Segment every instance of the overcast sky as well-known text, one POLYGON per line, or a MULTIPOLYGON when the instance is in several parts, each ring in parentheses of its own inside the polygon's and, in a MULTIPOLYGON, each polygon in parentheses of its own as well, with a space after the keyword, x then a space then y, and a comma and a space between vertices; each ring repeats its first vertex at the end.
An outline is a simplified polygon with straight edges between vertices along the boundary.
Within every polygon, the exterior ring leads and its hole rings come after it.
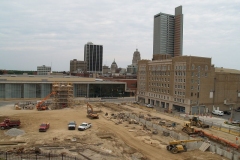
POLYGON ((110 66, 114 59, 119 67, 125 68, 132 63, 133 54, 137 47, 143 59, 151 59, 153 50, 153 16, 158 13, 174 14, 175 7, 182 5, 184 17, 183 32, 183 55, 188 55, 206 57, 212 58, 212 62, 215 66, 236 69, 240 70, 240 0, 197 0, 199 1, 187 0, 184 1, 176 0, 93 0, 7 0, 0 0, 0 69, 33 70, 37 70, 37 66, 45 65, 52 66, 52 71, 69 71, 71 59, 84 60, 84 45, 88 42, 103 45, 103 64, 110 66))

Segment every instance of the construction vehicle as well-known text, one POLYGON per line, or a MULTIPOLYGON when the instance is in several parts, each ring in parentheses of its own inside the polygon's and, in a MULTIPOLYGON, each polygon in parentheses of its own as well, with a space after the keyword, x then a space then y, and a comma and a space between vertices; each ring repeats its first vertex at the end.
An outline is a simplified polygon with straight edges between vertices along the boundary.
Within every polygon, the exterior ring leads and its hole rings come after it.
POLYGON ((14 108, 15 106, 15 110, 21 110, 22 109, 19 105, 19 103, 15 103, 14 108))
POLYGON ((20 120, 15 120, 5 119, 4 121, 0 123, 0 127, 2 130, 10 128, 14 128, 14 127, 18 128, 19 127, 21 123, 20 120))
POLYGON ((39 132, 45 132, 49 129, 50 125, 50 123, 42 123, 39 127, 39 132))
POLYGON ((91 118, 92 119, 99 119, 99 115, 93 111, 93 107, 87 102, 87 117, 91 118), (89 109, 90 107, 90 111, 89 109))
POLYGON ((194 128, 191 126, 191 122, 187 121, 184 121, 184 125, 182 129, 182 131, 186 133, 191 136, 197 135, 197 133, 196 133, 194 128))
POLYGON ((179 152, 186 152, 187 150, 187 148, 185 144, 191 142, 200 141, 204 141, 201 139, 193 139, 189 140, 179 140, 175 141, 174 139, 174 141, 170 141, 166 148, 168 148, 166 149, 174 154, 178 153, 179 152))
POLYGON ((204 124, 199 118, 200 117, 193 116, 195 117, 193 117, 190 119, 189 120, 191 124, 191 126, 195 126, 199 128, 209 128, 209 125, 204 124))
POLYGON ((56 92, 53 92, 48 95, 42 100, 38 102, 37 101, 36 109, 39 111, 46 110, 49 108, 43 103, 49 98, 51 97, 49 96, 56 94, 56 92))

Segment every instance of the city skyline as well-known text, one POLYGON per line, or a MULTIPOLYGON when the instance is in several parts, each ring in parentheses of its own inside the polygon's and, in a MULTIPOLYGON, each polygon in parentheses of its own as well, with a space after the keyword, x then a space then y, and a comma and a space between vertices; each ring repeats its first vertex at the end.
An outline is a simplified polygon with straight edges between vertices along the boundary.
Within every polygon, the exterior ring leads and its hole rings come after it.
POLYGON ((137 48, 141 53, 141 59, 151 59, 153 54, 153 16, 160 12, 174 15, 175 6, 183 6, 184 12, 183 41, 183 55, 188 55, 206 57, 212 58, 212 62, 215 66, 240 70, 240 67, 235 59, 239 58, 238 53, 240 49, 240 30, 238 29, 240 16, 238 9, 240 6, 240 1, 196 1, 198 2, 186 1, 182 2, 176 1, 153 1, 149 2, 129 1, 114 2, 106 0, 102 1, 90 1, 83 3, 79 1, 49 1, 46 3, 42 1, 0 1, 0 69, 36 70, 38 66, 44 65, 51 66, 53 71, 69 71, 69 61, 73 59, 84 60, 84 44, 89 41, 103 45, 104 49, 103 55, 103 65, 110 66, 114 57, 119 67, 125 68, 132 62, 132 54, 137 48))

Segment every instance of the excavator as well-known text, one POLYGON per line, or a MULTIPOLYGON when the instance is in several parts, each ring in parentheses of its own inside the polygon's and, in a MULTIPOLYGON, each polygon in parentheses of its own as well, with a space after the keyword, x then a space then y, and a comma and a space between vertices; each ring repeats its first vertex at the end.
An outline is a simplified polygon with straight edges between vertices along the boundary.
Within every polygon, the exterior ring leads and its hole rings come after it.
POLYGON ((174 139, 174 141, 170 141, 166 148, 168 148, 166 149, 174 154, 178 153, 179 152, 186 152, 187 150, 186 145, 184 144, 191 142, 200 141, 204 141, 201 139, 193 139, 189 140, 179 140, 175 141, 174 139))
POLYGON ((92 119, 99 119, 99 115, 93 111, 93 107, 87 102, 87 117, 91 118, 92 119), (90 111, 89 109, 90 107, 90 111))
POLYGON ((191 124, 191 126, 195 126, 199 128, 209 128, 209 125, 204 124, 198 117, 195 116, 190 119, 189 120, 191 124))
POLYGON ((56 94, 56 92, 53 92, 51 93, 44 98, 44 99, 37 103, 36 108, 38 111, 46 110, 49 108, 45 105, 42 104, 49 98, 51 97, 49 96, 56 94))

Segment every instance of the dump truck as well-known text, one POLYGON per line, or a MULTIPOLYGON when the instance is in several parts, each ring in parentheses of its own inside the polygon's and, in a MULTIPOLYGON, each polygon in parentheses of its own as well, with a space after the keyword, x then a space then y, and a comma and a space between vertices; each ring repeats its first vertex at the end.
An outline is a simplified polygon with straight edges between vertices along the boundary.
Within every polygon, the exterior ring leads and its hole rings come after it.
POLYGON ((201 139, 192 139, 190 140, 178 140, 170 141, 166 148, 167 148, 167 150, 174 154, 178 153, 179 152, 186 152, 187 150, 187 148, 185 144, 191 142, 200 141, 204 141, 201 139))
POLYGON ((199 118, 200 117, 193 116, 195 117, 193 117, 190 119, 189 120, 191 124, 191 126, 195 126, 199 128, 209 128, 209 125, 204 124, 199 118))
POLYGON ((49 129, 50 125, 50 123, 42 123, 39 127, 39 132, 45 132, 49 129))
POLYGON ((17 120, 5 119, 4 121, 0 123, 0 127, 2 130, 12 128, 18 128, 19 127, 21 123, 19 119, 17 120))
POLYGON ((92 119, 99 119, 99 115, 93 111, 93 107, 87 102, 87 117, 91 118, 92 119), (90 108, 90 109, 89 110, 89 108, 90 108))

